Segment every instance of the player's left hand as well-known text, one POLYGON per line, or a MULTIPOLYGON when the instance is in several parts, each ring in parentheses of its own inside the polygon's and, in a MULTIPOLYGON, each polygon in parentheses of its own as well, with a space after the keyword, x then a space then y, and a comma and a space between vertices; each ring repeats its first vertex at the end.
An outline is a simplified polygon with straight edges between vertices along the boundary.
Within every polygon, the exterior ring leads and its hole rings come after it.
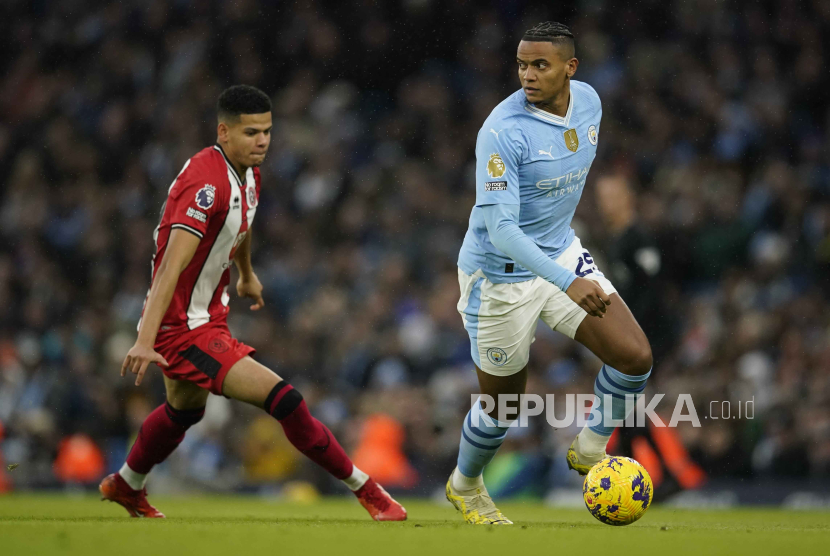
POLYGON ((603 318, 607 310, 607 306, 611 306, 611 298, 603 290, 598 283, 593 280, 577 277, 568 288, 565 293, 578 305, 591 316, 603 318))
POLYGON ((263 287, 256 275, 253 273, 246 277, 240 277, 237 284, 237 292, 240 297, 248 297, 254 300, 254 304, 250 306, 251 310, 256 311, 260 309, 265 305, 262 296, 263 287))

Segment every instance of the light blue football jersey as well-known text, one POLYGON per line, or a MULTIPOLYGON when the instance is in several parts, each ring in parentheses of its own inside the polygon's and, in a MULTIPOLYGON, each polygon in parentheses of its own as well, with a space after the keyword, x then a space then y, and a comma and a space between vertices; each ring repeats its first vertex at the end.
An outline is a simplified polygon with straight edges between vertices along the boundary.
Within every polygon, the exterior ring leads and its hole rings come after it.
POLYGON ((476 154, 476 204, 471 213, 469 225, 459 256, 458 266, 469 275, 480 269, 492 283, 518 282, 533 279, 535 275, 519 265, 493 246, 482 213, 482 206, 497 204, 520 204, 519 228, 550 258, 555 259, 573 242, 574 232, 570 226, 577 205, 581 197, 589 170, 596 154, 602 110, 600 100, 595 90, 588 84, 571 80, 569 106, 564 118, 539 109, 527 102, 524 92, 520 89, 499 104, 485 121, 477 137, 476 154))

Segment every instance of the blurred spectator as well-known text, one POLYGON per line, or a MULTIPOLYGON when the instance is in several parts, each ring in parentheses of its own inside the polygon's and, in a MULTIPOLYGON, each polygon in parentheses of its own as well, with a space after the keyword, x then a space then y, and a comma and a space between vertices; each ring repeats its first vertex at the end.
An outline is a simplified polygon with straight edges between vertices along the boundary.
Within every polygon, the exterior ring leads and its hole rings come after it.
POLYGON ((75 434, 61 441, 58 447, 57 457, 54 464, 54 471, 57 478, 63 482, 85 484, 94 483, 102 478, 104 470, 104 459, 102 454, 91 438, 82 434, 75 434))
POLYGON ((666 294, 662 280, 663 263, 661 253, 655 241, 640 223, 635 207, 635 194, 623 175, 602 175, 595 182, 598 209, 608 231, 601 248, 607 258, 608 276, 637 319, 650 341, 655 358, 660 359, 670 350, 675 339, 678 317, 665 300, 666 294))
POLYGON ((405 432, 402 425, 389 416, 379 414, 367 416, 364 423, 360 442, 354 451, 353 459, 356 466, 363 470, 379 482, 393 488, 412 488, 417 482, 417 474, 406 458, 402 450, 405 439, 405 432))

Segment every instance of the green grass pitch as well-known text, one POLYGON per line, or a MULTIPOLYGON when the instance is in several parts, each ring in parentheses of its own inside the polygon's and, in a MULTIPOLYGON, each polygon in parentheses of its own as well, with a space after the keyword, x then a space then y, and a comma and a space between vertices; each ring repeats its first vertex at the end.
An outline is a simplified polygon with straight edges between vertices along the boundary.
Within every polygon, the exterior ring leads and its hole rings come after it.
POLYGON ((388 555, 496 554, 501 556, 598 554, 609 556, 626 554, 678 556, 684 554, 765 554, 788 555, 826 553, 830 544, 830 513, 765 509, 699 511, 652 507, 638 523, 625 527, 612 527, 596 522, 586 510, 556 509, 529 503, 506 503, 499 506, 516 524, 503 527, 476 527, 463 524, 450 505, 420 500, 404 500, 410 519, 402 523, 374 523, 354 499, 328 499, 308 505, 283 503, 262 498, 231 496, 167 498, 155 495, 151 500, 170 517, 165 520, 131 519, 121 507, 89 496, 78 497, 50 494, 13 494, 0 497, 0 553, 4 555, 94 555, 103 554, 159 556, 338 554, 388 555))

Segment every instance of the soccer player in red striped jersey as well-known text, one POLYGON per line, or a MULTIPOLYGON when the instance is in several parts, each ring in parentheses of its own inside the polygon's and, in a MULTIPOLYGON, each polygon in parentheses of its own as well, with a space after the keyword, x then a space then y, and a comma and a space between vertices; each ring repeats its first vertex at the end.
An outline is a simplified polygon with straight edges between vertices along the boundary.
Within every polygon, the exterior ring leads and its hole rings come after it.
POLYGON ((121 470, 105 478, 99 487, 103 498, 122 504, 133 517, 165 517, 146 500, 145 478, 154 465, 164 461, 183 440, 186 430, 202 418, 209 393, 224 395, 262 408, 280 422, 288 439, 296 448, 349 487, 376 521, 398 521, 406 519, 406 510, 366 474, 355 467, 327 427, 311 415, 300 393, 276 374, 250 357, 256 350, 234 339, 227 326, 230 266, 236 264, 240 273, 236 293, 254 300, 251 311, 263 308, 262 287, 251 265, 251 225, 256 214, 261 184, 259 168, 268 151, 272 123, 270 99, 261 90, 240 84, 223 91, 218 100, 217 144, 204 149, 188 160, 170 188, 159 225, 154 234, 156 246, 151 285, 139 324, 137 341, 126 356, 120 373, 133 372, 139 385, 149 365, 154 362, 163 369, 167 400, 147 417, 121 470))

